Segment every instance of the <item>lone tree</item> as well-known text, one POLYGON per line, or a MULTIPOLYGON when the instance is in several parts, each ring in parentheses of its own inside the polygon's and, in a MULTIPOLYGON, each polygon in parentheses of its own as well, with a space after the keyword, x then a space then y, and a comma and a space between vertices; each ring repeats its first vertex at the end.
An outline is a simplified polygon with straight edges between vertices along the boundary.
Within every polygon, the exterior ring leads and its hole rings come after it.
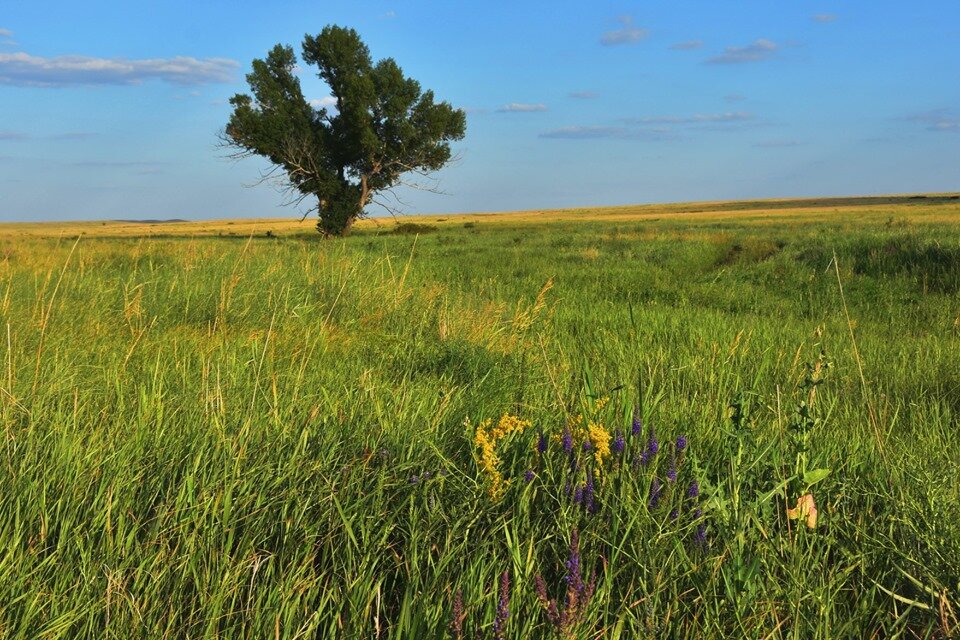
POLYGON ((239 93, 229 100, 235 109, 224 132, 226 144, 237 149, 236 157, 263 155, 274 164, 264 178, 280 178, 292 195, 291 201, 298 204, 313 196, 317 202, 304 216, 315 210, 319 213, 318 230, 325 235, 344 235, 372 201, 376 194, 403 184, 402 176, 411 172, 424 177, 444 166, 451 159, 450 141, 464 138, 466 122, 465 113, 446 102, 435 103, 432 90, 422 91, 419 82, 407 77, 391 57, 373 64, 368 49, 355 30, 329 25, 317 37, 304 36, 302 57, 305 63, 315 64, 335 99, 335 111, 313 105, 304 98, 298 78, 294 74, 297 63, 292 47, 277 44, 264 60, 254 59, 252 72, 246 76, 253 96, 239 93))

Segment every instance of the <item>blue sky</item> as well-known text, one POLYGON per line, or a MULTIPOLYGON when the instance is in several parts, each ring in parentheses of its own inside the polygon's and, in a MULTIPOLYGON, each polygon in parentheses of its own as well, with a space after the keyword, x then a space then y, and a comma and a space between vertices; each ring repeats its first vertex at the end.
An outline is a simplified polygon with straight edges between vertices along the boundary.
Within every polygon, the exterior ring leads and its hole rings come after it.
MULTIPOLYGON (((264 2, 207 0, 187 2, 85 2, 6 0, 0 10, 0 220, 257 217, 294 215, 271 186, 249 187, 266 166, 261 160, 229 161, 217 147, 217 134, 229 117, 228 97, 247 88, 243 77, 253 60, 278 42, 299 47, 305 33, 315 34, 330 23, 357 28, 375 59, 392 56, 407 73, 468 114, 467 137, 455 146, 460 160, 438 174, 442 193, 400 192, 407 213, 484 211, 716 199, 948 191, 960 190, 960 2, 807 2, 733 1, 492 3, 395 1, 264 2)), ((307 65, 301 74, 305 95, 320 102, 329 94, 307 65)))

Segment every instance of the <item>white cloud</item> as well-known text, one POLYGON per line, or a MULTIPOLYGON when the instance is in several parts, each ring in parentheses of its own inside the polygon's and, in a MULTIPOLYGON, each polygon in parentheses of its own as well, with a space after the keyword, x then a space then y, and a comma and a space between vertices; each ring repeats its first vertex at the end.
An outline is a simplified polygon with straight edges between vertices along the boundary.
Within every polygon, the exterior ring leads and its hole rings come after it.
POLYGON ((310 106, 318 110, 324 108, 335 108, 337 104, 337 99, 332 96, 326 96, 319 99, 313 99, 309 101, 310 106))
POLYGON ((382 19, 388 20, 396 18, 396 14, 395 11, 391 10, 383 13, 379 15, 379 18, 382 19))
POLYGON ((572 98, 581 99, 592 99, 598 97, 598 95, 595 91, 574 91, 569 93, 568 96, 572 98))
POLYGON ((575 140, 613 139, 630 140, 638 140, 659 141, 676 139, 676 135, 667 130, 658 128, 646 129, 636 129, 624 127, 590 126, 568 126, 541 132, 539 138, 575 140))
POLYGON ((815 14, 812 18, 815 22, 823 24, 833 22, 838 18, 835 14, 815 14))
POLYGON ((703 41, 698 39, 690 40, 672 44, 669 48, 673 50, 694 50, 699 49, 703 47, 703 41))
POLYGON ((766 60, 772 58, 780 47, 773 41, 766 39, 759 39, 750 44, 742 47, 725 47, 724 53, 707 59, 705 63, 712 64, 736 64, 760 61, 766 60))
POLYGON ((19 52, 10 54, 0 54, 0 84, 35 87, 59 87, 77 85, 132 85, 151 79, 157 79, 179 85, 193 85, 231 81, 239 64, 234 60, 223 58, 200 59, 184 56, 148 59, 101 58, 72 55, 46 58, 19 52))
POLYGON ((618 19, 623 24, 623 28, 617 30, 605 32, 600 39, 601 44, 605 46, 613 46, 625 44, 634 44, 647 37, 649 31, 643 28, 635 27, 631 16, 623 16, 618 19))
POLYGON ((4 28, 0 28, 0 37, 9 38, 13 37, 13 31, 4 28))
POLYGON ((946 109, 937 109, 931 111, 913 114, 904 118, 908 121, 920 123, 926 125, 927 131, 942 132, 955 132, 960 133, 960 118, 950 111, 946 109))
POLYGON ((695 124, 707 124, 741 122, 748 121, 756 118, 753 114, 746 112, 726 112, 728 113, 710 114, 696 114, 688 116, 660 116, 623 119, 626 122, 637 124, 678 124, 682 125, 695 124))
POLYGON ((541 103, 509 103, 497 109, 497 112, 504 113, 520 113, 543 112, 547 111, 548 109, 546 105, 541 103))

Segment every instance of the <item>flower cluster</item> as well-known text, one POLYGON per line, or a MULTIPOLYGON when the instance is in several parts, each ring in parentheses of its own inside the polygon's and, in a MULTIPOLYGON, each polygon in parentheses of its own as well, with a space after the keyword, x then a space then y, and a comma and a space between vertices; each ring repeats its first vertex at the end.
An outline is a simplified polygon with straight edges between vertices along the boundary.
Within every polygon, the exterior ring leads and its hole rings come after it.
POLYGON ((491 496, 498 500, 503 494, 507 484, 500 470, 500 459, 497 453, 497 444, 515 433, 521 433, 531 426, 531 422, 505 413, 494 426, 492 420, 486 420, 477 425, 474 436, 474 447, 480 451, 477 457, 479 466, 487 477, 491 496))

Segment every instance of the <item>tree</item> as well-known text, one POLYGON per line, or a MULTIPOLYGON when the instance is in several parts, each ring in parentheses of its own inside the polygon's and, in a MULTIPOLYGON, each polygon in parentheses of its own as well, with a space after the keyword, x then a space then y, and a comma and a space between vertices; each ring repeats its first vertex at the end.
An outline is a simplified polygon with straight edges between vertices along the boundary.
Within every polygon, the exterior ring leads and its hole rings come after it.
POLYGON ((403 176, 410 173, 424 177, 444 166, 451 159, 450 141, 464 138, 466 122, 465 113, 446 102, 435 103, 433 91, 421 91, 420 83, 406 76, 391 57, 373 64, 368 49, 355 30, 327 25, 317 37, 306 35, 302 47, 303 62, 317 66, 319 77, 326 82, 336 103, 336 111, 315 107, 304 98, 298 78, 294 74, 298 62, 291 46, 276 45, 263 60, 255 59, 247 78, 252 95, 238 94, 229 100, 234 109, 224 132, 225 143, 237 150, 235 157, 266 156, 274 166, 263 178, 280 178, 296 204, 314 196, 316 203, 303 217, 315 210, 319 214, 318 230, 325 235, 344 235, 372 202, 388 206, 374 196, 405 183, 403 176))

